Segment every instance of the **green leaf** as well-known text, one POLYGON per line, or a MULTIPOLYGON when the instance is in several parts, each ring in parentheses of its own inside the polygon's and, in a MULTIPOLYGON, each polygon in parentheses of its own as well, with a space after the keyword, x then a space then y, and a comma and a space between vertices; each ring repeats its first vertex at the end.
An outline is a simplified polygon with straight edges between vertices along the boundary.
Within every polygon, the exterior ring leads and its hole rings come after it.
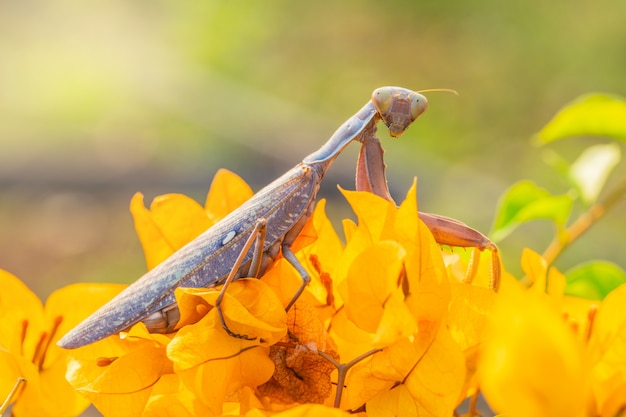
POLYGON ((538 143, 543 144, 567 137, 578 136, 600 136, 612 138, 626 142, 626 101, 620 96, 596 93, 582 96, 562 108, 554 117, 534 138, 538 143))
POLYGON ((619 145, 614 143, 603 145, 596 145, 588 147, 571 166, 570 171, 570 178, 578 190, 582 199, 585 204, 591 204, 595 202, 603 187, 610 173, 619 162, 621 158, 621 151, 619 145))
POLYGON ((495 242, 501 240, 521 224, 532 220, 543 219, 551 220, 559 227, 563 227, 568 219, 573 203, 572 197, 565 195, 555 196, 530 181, 520 181, 508 189, 500 199, 495 221, 490 235, 495 242))
POLYGON ((612 291, 619 286, 626 283, 626 272, 615 264, 605 261, 592 261, 576 266, 565 273, 567 280, 565 288, 565 294, 592 300, 601 300, 612 291))

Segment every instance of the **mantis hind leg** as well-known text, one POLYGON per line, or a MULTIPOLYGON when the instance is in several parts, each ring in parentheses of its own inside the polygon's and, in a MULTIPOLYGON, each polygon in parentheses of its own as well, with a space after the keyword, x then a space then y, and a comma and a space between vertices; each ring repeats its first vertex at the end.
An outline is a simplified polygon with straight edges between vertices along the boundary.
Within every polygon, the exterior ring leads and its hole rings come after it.
MULTIPOLYGON (((253 249, 253 255, 247 275, 251 277, 258 277, 263 268, 264 254, 264 245, 267 225, 265 219, 259 219, 230 271, 216 300, 215 307, 218 311, 219 317, 223 328, 230 336, 247 340, 253 340, 256 338, 234 332, 227 325, 222 309, 223 298, 227 288, 236 277, 237 273, 241 266, 245 256, 252 247, 253 249)), ((301 284, 285 308, 286 312, 290 309, 305 290, 311 279, 309 274, 297 258, 292 250, 290 246, 292 242, 299 233, 294 233, 302 227, 294 227, 285 237, 281 249, 283 257, 296 269, 302 280, 301 284)), ((301 220, 299 226, 302 226, 311 214, 307 213, 301 220)))
POLYGON ((262 218, 257 221, 243 248, 230 271, 216 300, 215 307, 217 310, 223 328, 230 336, 246 340, 253 340, 257 338, 255 337, 239 334, 230 330, 225 320, 222 308, 222 304, 225 293, 228 287, 236 277, 237 273, 241 266, 246 255, 251 248, 254 247, 253 255, 247 275, 255 277, 258 276, 263 258, 264 245, 267 225, 266 219, 262 218))

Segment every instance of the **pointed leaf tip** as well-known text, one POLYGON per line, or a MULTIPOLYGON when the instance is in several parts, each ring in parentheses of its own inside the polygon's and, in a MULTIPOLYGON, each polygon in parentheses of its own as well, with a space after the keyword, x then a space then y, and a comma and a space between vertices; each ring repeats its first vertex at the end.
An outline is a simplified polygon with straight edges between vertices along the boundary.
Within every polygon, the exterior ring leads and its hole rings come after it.
POLYGON ((534 136, 534 140, 540 145, 564 138, 576 136, 598 136, 607 137, 626 142, 626 101, 621 96, 597 93, 593 93, 579 97, 562 108, 542 130, 534 136))

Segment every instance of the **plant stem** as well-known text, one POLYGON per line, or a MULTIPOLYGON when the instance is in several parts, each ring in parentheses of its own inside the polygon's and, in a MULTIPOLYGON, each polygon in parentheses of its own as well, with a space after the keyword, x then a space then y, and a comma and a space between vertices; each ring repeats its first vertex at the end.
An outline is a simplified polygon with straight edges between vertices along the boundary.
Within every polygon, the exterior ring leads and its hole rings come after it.
POLYGON ((329 355, 321 351, 318 352, 318 354, 333 364, 338 370, 338 377, 337 388, 334 405, 335 408, 339 408, 340 406, 343 389, 348 370, 352 367, 359 362, 372 355, 382 350, 383 349, 373 349, 359 356, 348 363, 340 364, 336 361, 329 355))
POLYGON ((606 212, 620 200, 620 198, 626 194, 626 178, 624 178, 613 191, 600 201, 594 204, 573 223, 568 227, 564 233, 557 235, 544 252, 542 256, 549 265, 553 264, 563 251, 577 239, 588 230, 600 219, 604 216, 606 212))

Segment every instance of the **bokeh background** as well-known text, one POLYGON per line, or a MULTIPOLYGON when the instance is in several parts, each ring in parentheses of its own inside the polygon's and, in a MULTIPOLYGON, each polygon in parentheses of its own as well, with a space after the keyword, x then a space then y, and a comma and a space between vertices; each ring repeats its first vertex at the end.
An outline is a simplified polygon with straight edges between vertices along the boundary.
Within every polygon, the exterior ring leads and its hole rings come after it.
MULTIPOLYGON (((397 201, 403 197, 414 176, 418 176, 420 209, 454 217, 488 233, 500 194, 518 179, 530 178, 555 193, 567 192, 567 186, 542 159, 543 149, 534 147, 529 140, 565 103, 583 93, 599 91, 626 95, 626 2, 613 0, 411 1, 207 1, 122 1, 23 0, 0 2, 0 267, 17 275, 43 298, 60 286, 77 281, 131 282, 146 270, 127 205, 135 191, 144 192, 147 204, 156 195, 169 192, 187 193, 203 203, 214 172, 225 167, 241 175, 256 190, 318 148, 343 121, 364 105, 374 87, 396 85, 417 89, 442 87, 456 89, 461 94, 429 93, 429 111, 401 138, 393 141, 383 134, 390 184, 397 201)), ((624 214, 623 202, 558 261, 563 270, 585 259, 610 259, 625 268, 624 214)), ((337 223, 350 213, 335 185, 352 188, 357 145, 336 161, 320 193, 332 201, 330 216, 337 223)), ((525 245, 542 252, 553 233, 545 222, 524 227, 500 244, 507 268, 517 273, 521 250, 525 245)), ((602 140, 585 138, 564 141, 549 146, 572 161, 585 146, 602 140)))

